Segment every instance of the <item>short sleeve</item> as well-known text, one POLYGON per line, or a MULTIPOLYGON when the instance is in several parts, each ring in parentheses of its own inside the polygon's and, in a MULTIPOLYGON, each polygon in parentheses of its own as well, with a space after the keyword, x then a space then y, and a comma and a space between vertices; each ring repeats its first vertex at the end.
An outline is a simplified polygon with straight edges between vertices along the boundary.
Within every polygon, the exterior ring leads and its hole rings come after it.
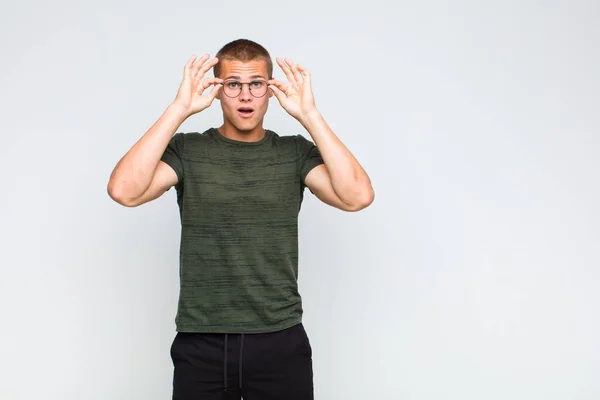
POLYGON ((315 144, 301 135, 297 135, 298 150, 299 160, 299 171, 303 189, 305 186, 305 179, 309 172, 315 167, 325 162, 323 160, 319 150, 315 144))
POLYGON ((180 187, 183 183, 184 173, 183 163, 182 159, 184 148, 184 134, 181 132, 175 134, 171 139, 160 160, 172 167, 178 178, 178 182, 176 186, 180 187))

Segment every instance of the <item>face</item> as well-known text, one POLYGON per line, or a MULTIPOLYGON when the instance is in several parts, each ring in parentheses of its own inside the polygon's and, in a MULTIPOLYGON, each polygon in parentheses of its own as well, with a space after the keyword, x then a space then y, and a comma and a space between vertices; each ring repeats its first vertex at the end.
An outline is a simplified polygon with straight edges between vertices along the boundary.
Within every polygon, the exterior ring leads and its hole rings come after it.
MULTIPOLYGON (((251 84, 243 84, 229 83, 230 90, 241 86, 241 93, 236 97, 229 97, 224 93, 225 87, 221 88, 217 97, 220 101, 223 112, 225 125, 230 125, 239 131, 248 132, 258 128, 262 130, 262 125, 264 117, 268 108, 269 98, 273 95, 268 89, 263 97, 255 97, 252 93, 257 94, 259 83, 251 84)), ((261 60, 256 60, 245 62, 234 60, 223 60, 221 63, 220 78, 224 80, 224 85, 228 85, 228 82, 234 81, 241 82, 253 82, 266 81, 269 79, 267 65, 265 61, 261 60)))

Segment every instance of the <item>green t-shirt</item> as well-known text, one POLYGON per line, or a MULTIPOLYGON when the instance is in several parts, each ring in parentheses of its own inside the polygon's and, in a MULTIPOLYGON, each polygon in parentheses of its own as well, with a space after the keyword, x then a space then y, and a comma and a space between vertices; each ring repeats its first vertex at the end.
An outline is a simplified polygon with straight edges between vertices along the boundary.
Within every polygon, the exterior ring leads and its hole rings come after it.
POLYGON ((241 142, 226 138, 214 127, 202 133, 175 133, 161 159, 173 168, 179 178, 176 187, 181 223, 180 268, 180 294, 175 321, 178 332, 264 333, 287 328, 302 321, 302 300, 298 290, 298 217, 305 187, 304 179, 310 170, 324 161, 314 143, 301 136, 281 136, 267 129, 263 139, 256 142, 241 142))

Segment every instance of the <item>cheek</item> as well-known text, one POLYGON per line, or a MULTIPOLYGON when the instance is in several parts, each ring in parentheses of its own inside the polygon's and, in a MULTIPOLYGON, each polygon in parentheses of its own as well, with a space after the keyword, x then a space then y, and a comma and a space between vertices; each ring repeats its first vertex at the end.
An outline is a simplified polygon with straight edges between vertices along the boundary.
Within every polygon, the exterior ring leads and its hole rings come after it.
POLYGON ((230 99, 226 97, 222 97, 221 100, 221 104, 224 111, 231 112, 235 111, 234 105, 232 103, 230 99))
POLYGON ((268 97, 265 96, 265 98, 261 99, 261 102, 260 109, 266 111, 268 107, 269 103, 269 101, 268 97))

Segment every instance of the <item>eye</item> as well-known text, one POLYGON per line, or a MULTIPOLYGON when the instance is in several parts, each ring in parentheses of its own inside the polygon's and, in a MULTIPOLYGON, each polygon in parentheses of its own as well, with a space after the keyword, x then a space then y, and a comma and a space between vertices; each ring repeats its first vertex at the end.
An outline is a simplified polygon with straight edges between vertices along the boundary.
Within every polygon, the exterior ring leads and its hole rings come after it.
POLYGON ((261 88, 264 84, 264 82, 260 81, 255 81, 251 82, 252 87, 255 88, 261 88))
POLYGON ((238 87, 239 86, 239 82, 235 81, 232 81, 227 83, 228 87, 234 89, 238 87))

